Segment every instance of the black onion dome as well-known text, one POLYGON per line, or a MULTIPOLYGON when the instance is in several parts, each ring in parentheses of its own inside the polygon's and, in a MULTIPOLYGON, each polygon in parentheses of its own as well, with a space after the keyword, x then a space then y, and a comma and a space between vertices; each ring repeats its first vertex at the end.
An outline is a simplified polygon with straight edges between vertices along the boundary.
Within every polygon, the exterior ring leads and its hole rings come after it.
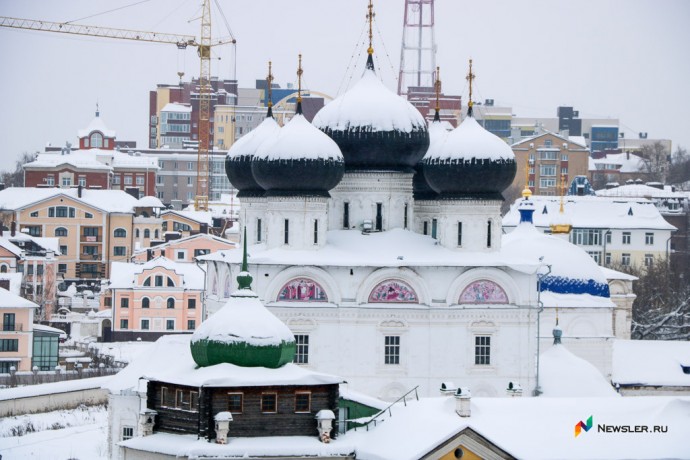
POLYGON ((252 174, 251 165, 254 155, 259 147, 266 141, 271 139, 279 132, 280 128, 276 122, 271 116, 267 116, 257 127, 236 141, 230 149, 226 157, 225 164, 226 175, 231 183, 238 191, 238 197, 255 196, 264 194, 263 188, 257 183, 252 174))
POLYGON ((328 104, 319 111, 313 121, 314 126, 326 133, 336 142, 343 154, 347 170, 397 170, 410 171, 423 157, 429 145, 429 139, 426 123, 420 112, 405 99, 388 90, 373 72, 373 64, 366 69, 362 78, 353 88, 328 104))
MULTIPOLYGON (((415 167, 415 174, 413 180, 413 194, 415 200, 429 200, 437 198, 438 194, 428 183, 424 174, 424 164, 422 159, 415 167)), ((439 115, 437 111, 433 122, 429 124, 428 132, 430 141, 429 146, 424 158, 431 155, 440 148, 448 136, 449 132, 440 120, 439 115)))
POLYGON ((263 144, 256 153, 252 162, 252 172, 257 183, 270 195, 313 195, 328 196, 328 191, 336 186, 344 175, 344 160, 337 144, 326 135, 311 125, 302 114, 298 113, 280 131, 273 141, 263 144))
POLYGON ((464 122, 450 133, 444 143, 426 155, 423 160, 425 177, 430 186, 444 198, 472 197, 494 199, 502 199, 501 192, 511 184, 516 172, 516 164, 514 155, 508 144, 479 125, 470 114, 464 122))

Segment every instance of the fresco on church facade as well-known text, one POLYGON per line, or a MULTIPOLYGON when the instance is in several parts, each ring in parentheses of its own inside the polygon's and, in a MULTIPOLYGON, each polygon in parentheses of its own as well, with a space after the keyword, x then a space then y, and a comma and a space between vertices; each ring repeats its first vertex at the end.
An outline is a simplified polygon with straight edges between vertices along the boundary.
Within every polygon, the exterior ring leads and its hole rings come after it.
POLYGON ((370 294, 369 299, 369 303, 418 303, 418 298, 415 292, 410 286, 403 282, 398 280, 386 280, 375 287, 370 294))
POLYGON ((290 281, 282 287, 278 296, 277 301, 290 301, 313 302, 327 302, 328 300, 325 290, 316 282, 307 278, 298 278, 290 281))
POLYGON ((480 304, 485 303, 504 304, 508 303, 508 299, 504 290, 497 284, 488 280, 478 280, 467 286, 460 295, 459 304, 480 304))

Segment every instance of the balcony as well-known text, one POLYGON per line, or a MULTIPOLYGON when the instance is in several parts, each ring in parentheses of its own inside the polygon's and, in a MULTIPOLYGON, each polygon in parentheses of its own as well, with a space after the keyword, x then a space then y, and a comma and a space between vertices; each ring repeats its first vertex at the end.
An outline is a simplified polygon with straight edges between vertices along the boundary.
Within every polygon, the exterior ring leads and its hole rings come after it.
POLYGON ((4 324, 2 328, 2 332, 22 332, 24 331, 24 327, 23 323, 17 323, 13 324, 4 324))
POLYGON ((93 260, 100 260, 102 255, 103 254, 94 254, 84 253, 80 255, 80 260, 92 261, 93 260))
POLYGON ((80 238, 80 242, 90 242, 88 243, 94 242, 92 243, 102 242, 102 235, 97 235, 93 236, 89 235, 81 235, 80 238))

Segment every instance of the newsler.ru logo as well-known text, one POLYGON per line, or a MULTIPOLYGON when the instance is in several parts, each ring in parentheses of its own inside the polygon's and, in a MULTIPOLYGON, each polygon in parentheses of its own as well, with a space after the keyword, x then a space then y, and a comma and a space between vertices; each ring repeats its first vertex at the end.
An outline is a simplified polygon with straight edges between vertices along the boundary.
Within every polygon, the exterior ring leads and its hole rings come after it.
MULTIPOLYGON (((668 433, 668 426, 664 425, 619 425, 597 424, 597 432, 610 433, 668 433)), ((593 426, 593 416, 590 416, 586 422, 580 421, 575 425, 575 437, 578 437, 583 431, 588 432, 593 426)))

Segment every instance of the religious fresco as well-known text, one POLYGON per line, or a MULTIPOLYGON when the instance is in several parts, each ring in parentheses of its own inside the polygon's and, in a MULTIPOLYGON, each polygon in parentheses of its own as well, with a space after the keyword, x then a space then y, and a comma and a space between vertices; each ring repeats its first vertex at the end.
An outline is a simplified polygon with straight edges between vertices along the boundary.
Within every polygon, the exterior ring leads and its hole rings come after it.
POLYGON ((369 303, 418 303, 418 298, 414 290, 409 285, 402 281, 398 280, 386 280, 375 287, 369 295, 369 303))
POLYGON ((290 301, 313 302, 329 302, 325 291, 319 284, 312 280, 307 278, 296 278, 285 284, 280 291, 278 296, 277 301, 290 301))
POLYGON ((508 298, 504 290, 497 283, 487 280, 478 280, 467 286, 460 295, 459 304, 482 304, 486 303, 501 304, 505 304, 509 303, 508 298))

